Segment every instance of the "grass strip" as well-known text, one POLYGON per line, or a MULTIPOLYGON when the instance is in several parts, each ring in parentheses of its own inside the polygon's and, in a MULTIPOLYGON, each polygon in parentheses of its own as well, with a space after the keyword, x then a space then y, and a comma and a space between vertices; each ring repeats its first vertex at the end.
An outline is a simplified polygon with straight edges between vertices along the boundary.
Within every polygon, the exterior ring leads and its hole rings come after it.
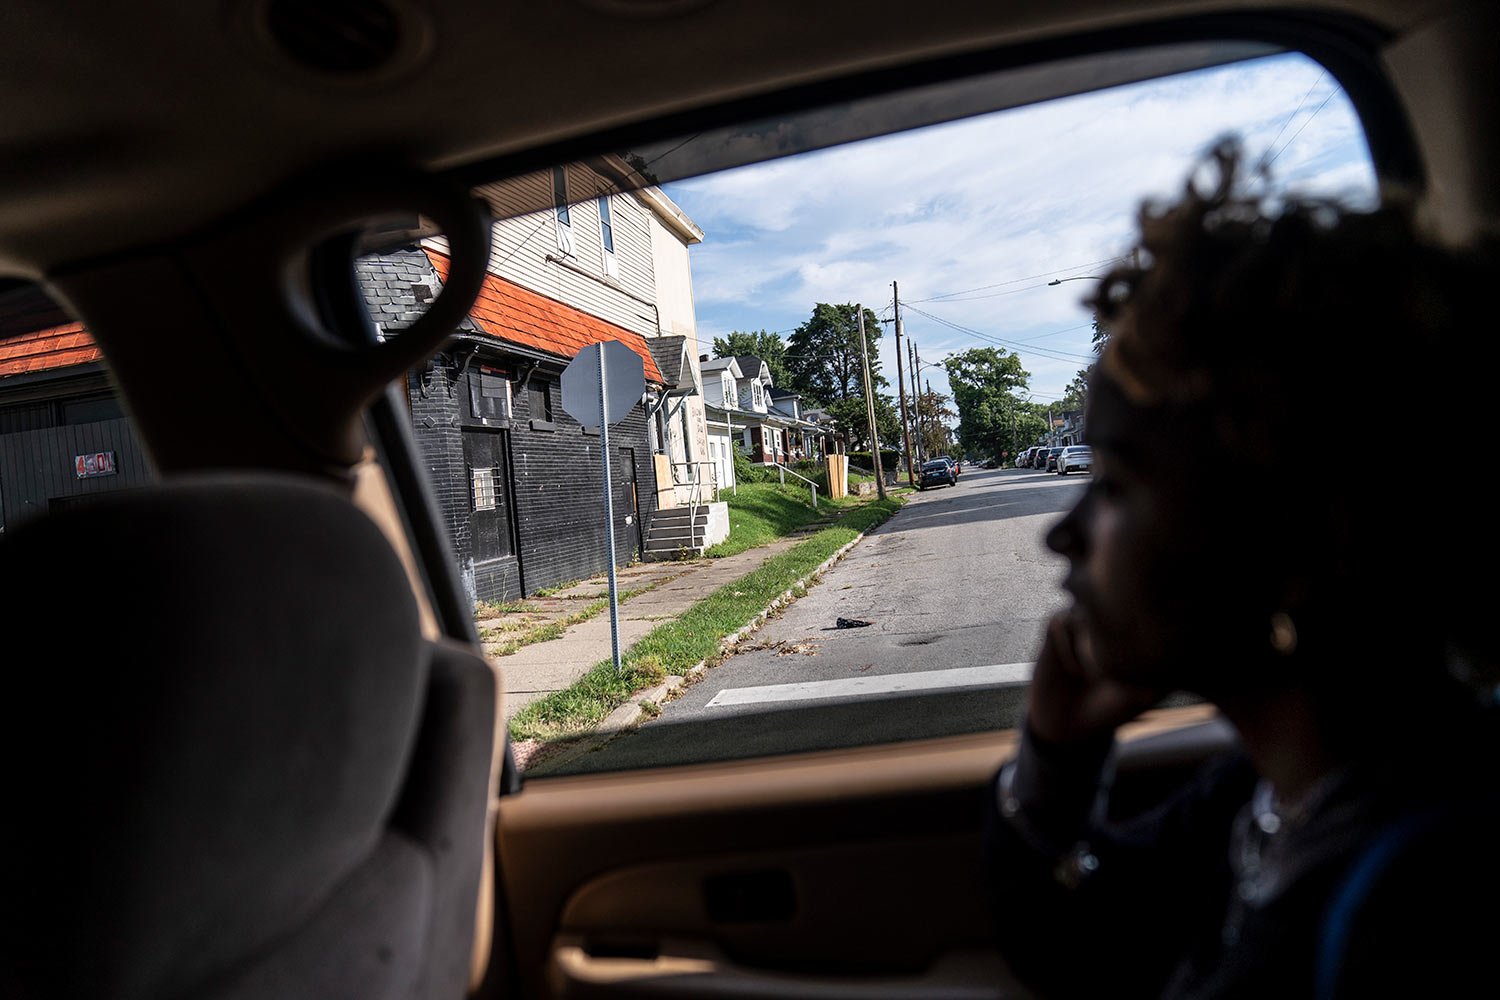
POLYGON ((581 735, 594 727, 635 692, 658 683, 671 674, 681 674, 699 662, 716 656, 721 640, 746 625, 771 602, 855 537, 888 519, 905 502, 900 498, 867 503, 746 575, 719 588, 676 619, 651 630, 622 656, 622 671, 617 674, 611 660, 601 660, 573 685, 526 705, 509 723, 513 740, 536 739, 548 741, 581 735))
POLYGON ((480 600, 475 603, 475 619, 483 619, 511 614, 540 612, 541 608, 532 602, 524 600, 517 600, 505 602, 493 602, 480 600))
MULTIPOLYGON (((582 609, 525 632, 486 649, 488 655, 498 657, 510 655, 528 645, 561 637, 567 628, 593 618, 608 608, 610 599, 606 596, 594 600, 582 609)), ((644 586, 618 592, 619 603, 623 604, 631 598, 650 591, 675 577, 667 577, 644 586)), ((497 630, 486 629, 481 631, 481 640, 489 642, 497 630)))
POLYGON ((817 510, 809 504, 809 491, 800 484, 757 483, 741 485, 737 494, 722 492, 721 497, 728 505, 730 532, 728 538, 707 549, 703 554, 709 558, 722 558, 761 546, 791 533, 800 528, 862 502, 860 498, 850 496, 833 502, 820 490, 817 510))
POLYGON ((805 488, 796 491, 776 483, 741 484, 737 493, 721 493, 721 497, 728 505, 730 532, 725 540, 709 547, 704 554, 707 558, 718 558, 735 554, 769 543, 819 518, 822 512, 809 505, 809 493, 805 488))

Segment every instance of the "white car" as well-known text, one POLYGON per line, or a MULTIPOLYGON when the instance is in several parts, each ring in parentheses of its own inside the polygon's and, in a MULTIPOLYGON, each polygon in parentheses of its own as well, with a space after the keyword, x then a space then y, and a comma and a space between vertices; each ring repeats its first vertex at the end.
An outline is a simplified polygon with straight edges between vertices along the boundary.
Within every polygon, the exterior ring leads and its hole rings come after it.
POLYGON ((1092 458, 1091 447, 1081 445, 1065 447, 1058 456, 1056 462, 1056 470, 1058 475, 1065 475, 1074 470, 1091 471, 1092 458))

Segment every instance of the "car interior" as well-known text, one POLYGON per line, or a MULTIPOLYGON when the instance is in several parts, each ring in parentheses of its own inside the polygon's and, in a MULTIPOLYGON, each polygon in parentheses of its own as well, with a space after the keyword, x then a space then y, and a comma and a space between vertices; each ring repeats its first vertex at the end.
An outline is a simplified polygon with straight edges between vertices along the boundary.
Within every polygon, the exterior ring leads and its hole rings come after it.
MULTIPOLYGON (((55 512, 0 535, 0 580, 11 673, 4 759, 11 806, 0 840, 0 994, 19 997, 1020 997, 996 950, 979 851, 984 800, 1017 738, 1012 728, 618 772, 523 778, 507 747, 498 667, 485 658, 396 384, 462 325, 485 279, 494 219, 551 207, 531 178, 555 166, 612 155, 630 165, 625 191, 956 119, 1281 52, 1301 52, 1327 70, 1354 104, 1381 189, 1405 192, 1440 237, 1459 245, 1495 232, 1500 218, 1500 142, 1492 124, 1500 8, 1486 0, 1055 0, 1049 3, 870 4, 727 0, 563 0, 558 3, 240 0, 209 4, 62 5, 19 0, 0 43, 0 301, 40 293, 88 328, 160 481, 55 512), (436 301, 398 336, 378 337, 354 279, 359 254, 440 234, 451 263, 436 301)), ((1130 728, 1117 801, 1142 806, 1234 734, 1202 705, 1157 710, 1130 728)))

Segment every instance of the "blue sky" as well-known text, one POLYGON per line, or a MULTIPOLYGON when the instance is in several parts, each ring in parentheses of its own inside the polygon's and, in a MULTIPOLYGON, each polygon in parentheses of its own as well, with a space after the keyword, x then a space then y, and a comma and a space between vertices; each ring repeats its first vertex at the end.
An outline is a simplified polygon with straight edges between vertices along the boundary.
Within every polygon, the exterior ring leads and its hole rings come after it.
MULTIPOLYGON (((1144 198, 1172 196, 1200 155, 1218 136, 1236 132, 1254 157, 1272 149, 1272 184, 1279 189, 1333 194, 1368 204, 1376 188, 1361 130, 1345 95, 1317 63, 1291 53, 998 113, 665 185, 666 192, 705 230, 705 241, 690 251, 701 349, 730 330, 790 331, 807 318, 815 302, 859 301, 889 318, 892 280, 900 282, 904 332, 915 340, 925 363, 974 346, 1003 346, 1020 353, 1036 401, 1054 400, 1090 356, 1090 313, 1079 301, 1092 284, 1081 280, 1048 286, 1051 279, 1096 274, 1129 248, 1135 213, 1144 198)), ((887 324, 880 351, 887 378, 895 379, 894 339, 887 324)), ((932 388, 947 392, 946 376, 932 369, 932 388)))

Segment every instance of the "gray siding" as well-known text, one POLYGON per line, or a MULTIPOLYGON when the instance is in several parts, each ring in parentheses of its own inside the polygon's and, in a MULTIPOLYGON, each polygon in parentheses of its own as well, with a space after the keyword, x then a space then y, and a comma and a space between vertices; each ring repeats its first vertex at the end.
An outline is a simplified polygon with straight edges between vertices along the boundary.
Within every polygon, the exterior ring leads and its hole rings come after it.
POLYGON ((54 427, 0 435, 0 524, 7 531, 28 520, 46 514, 52 502, 112 492, 149 483, 155 477, 144 450, 126 418, 54 427), (84 479, 75 477, 74 456, 107 451, 115 453, 116 475, 84 479))

